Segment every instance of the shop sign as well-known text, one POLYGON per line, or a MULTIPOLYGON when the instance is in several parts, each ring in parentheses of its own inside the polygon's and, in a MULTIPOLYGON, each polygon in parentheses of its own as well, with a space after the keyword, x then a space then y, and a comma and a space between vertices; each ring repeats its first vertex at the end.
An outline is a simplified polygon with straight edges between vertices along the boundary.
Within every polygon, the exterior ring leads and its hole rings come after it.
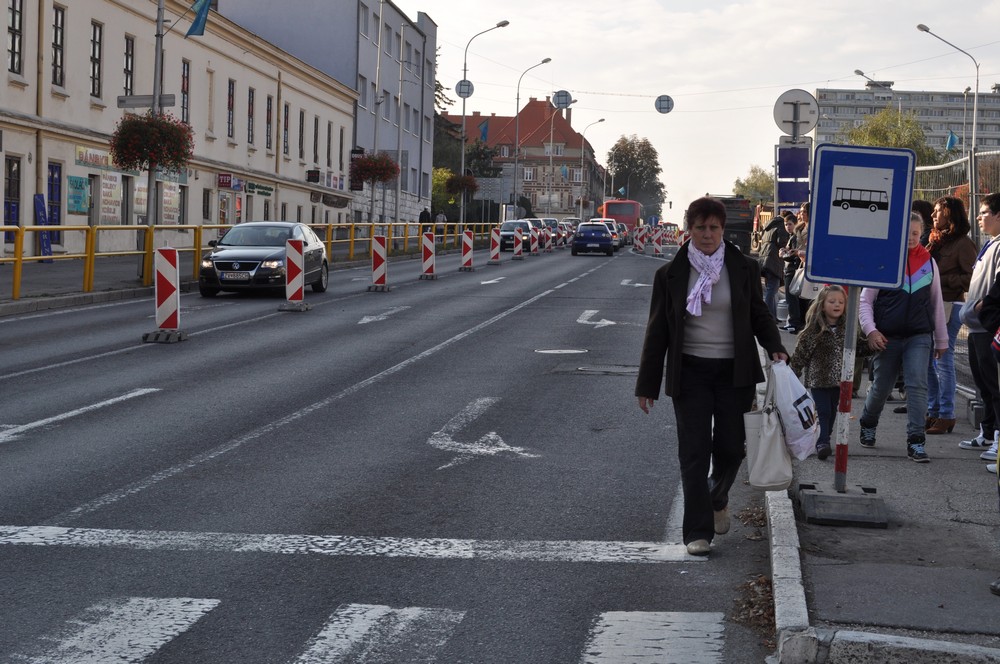
POLYGON ((217 175, 217 184, 218 188, 223 189, 228 189, 232 187, 233 178, 232 174, 226 173, 221 173, 217 175))
POLYGON ((90 186, 88 177, 67 176, 67 212, 70 214, 88 214, 89 210, 89 198, 90 186))
POLYGON ((255 194, 264 197, 269 197, 273 195, 274 188, 272 186, 250 181, 246 181, 246 193, 251 194, 255 194))

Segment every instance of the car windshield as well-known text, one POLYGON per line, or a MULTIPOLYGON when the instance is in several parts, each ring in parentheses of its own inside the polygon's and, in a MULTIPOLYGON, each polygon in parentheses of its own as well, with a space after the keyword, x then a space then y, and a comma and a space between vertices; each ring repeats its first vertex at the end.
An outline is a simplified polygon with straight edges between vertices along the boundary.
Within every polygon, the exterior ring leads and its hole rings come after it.
POLYGON ((271 246, 275 247, 284 246, 286 242, 291 236, 291 229, 283 226, 237 226, 228 231, 218 244, 230 246, 271 246))
POLYGON ((503 223, 500 230, 503 231, 514 231, 520 228, 524 228, 528 225, 525 222, 509 221, 503 223))

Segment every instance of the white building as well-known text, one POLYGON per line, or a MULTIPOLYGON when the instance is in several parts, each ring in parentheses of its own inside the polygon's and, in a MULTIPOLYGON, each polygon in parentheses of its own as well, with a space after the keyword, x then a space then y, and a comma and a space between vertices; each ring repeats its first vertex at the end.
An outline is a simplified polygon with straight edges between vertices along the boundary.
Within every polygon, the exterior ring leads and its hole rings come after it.
MULTIPOLYGON (((415 221, 423 208, 430 205, 433 147, 433 124, 437 25, 422 11, 414 23, 389 0, 296 0, 292 2, 276 2, 272 0, 219 0, 219 9, 223 14, 333 77, 350 85, 358 94, 353 145, 369 153, 374 150, 389 153, 400 165, 400 181, 375 186, 374 222, 396 219, 396 187, 400 190, 398 221, 415 221)), ((366 184, 364 191, 355 196, 353 207, 356 222, 367 221, 373 199, 366 184)))
MULTIPOLYGON (((279 49, 212 11, 203 37, 183 38, 192 18, 187 0, 164 0, 168 30, 163 40, 162 94, 174 95, 176 104, 167 110, 192 126, 195 134, 195 155, 186 172, 158 177, 159 225, 231 224, 253 219, 282 219, 318 223, 348 222, 351 197, 347 183, 356 92, 349 86, 279 49)), ((7 70, 0 97, 0 156, 4 162, 2 196, 5 226, 35 224, 34 198, 42 193, 49 222, 63 226, 138 226, 146 223, 147 173, 123 172, 110 161, 109 139, 124 111, 116 107, 119 95, 149 95, 152 91, 157 0, 8 0, 7 70)), ((136 232, 101 232, 99 250, 135 249, 136 232)), ((68 230, 53 233, 54 251, 82 252, 84 233, 68 230)), ((156 245, 192 246, 189 230, 156 234, 156 245)))

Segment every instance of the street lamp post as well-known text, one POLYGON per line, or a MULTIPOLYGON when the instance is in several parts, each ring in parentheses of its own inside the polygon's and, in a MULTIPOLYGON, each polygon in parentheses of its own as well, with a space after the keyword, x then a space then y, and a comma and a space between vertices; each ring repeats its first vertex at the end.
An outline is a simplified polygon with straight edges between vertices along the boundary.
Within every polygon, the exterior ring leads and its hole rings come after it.
POLYGON ((520 111, 519 94, 521 82, 525 74, 530 70, 550 62, 551 58, 546 57, 540 62, 524 70, 518 80, 516 96, 515 129, 514 160, 514 174, 513 201, 516 216, 519 198, 518 194, 519 190, 518 163, 519 149, 519 121, 520 111))
POLYGON ((969 155, 970 199, 970 214, 974 215, 978 213, 979 208, 976 195, 977 183, 976 153, 977 145, 978 107, 979 75, 980 64, 971 54, 948 41, 933 32, 923 23, 916 26, 919 31, 927 33, 969 57, 973 61, 976 70, 973 106, 972 141, 967 148, 969 155))
MULTIPOLYGON (((464 178, 465 174, 466 130, 466 99, 468 95, 462 95, 462 102, 461 150, 461 159, 460 176, 464 178)), ((463 54, 463 82, 467 81, 467 54, 469 46, 476 37, 496 29, 508 26, 510 21, 502 20, 492 27, 473 35, 468 41, 463 54)), ((465 215, 465 190, 463 187, 461 191, 460 210, 460 230, 464 231, 465 215)))
POLYGON ((602 118, 587 125, 581 133, 581 186, 579 204, 579 218, 582 223, 583 219, 583 202, 584 184, 588 182, 584 176, 584 159, 586 142, 585 139, 585 133, 591 126, 606 121, 602 118))
MULTIPOLYGON (((554 181, 553 164, 553 155, 554 151, 553 140, 554 117, 557 112, 562 110, 562 108, 554 106, 550 119, 550 133, 548 146, 549 158, 549 173, 546 211, 547 215, 551 215, 551 198, 553 194, 554 181)), ((578 101, 574 99, 569 102, 566 107, 578 101)))
POLYGON ((963 133, 962 138, 963 144, 963 148, 967 148, 967 135, 966 131, 967 127, 968 95, 971 91, 971 87, 967 86, 963 94, 964 99, 963 108, 963 133))

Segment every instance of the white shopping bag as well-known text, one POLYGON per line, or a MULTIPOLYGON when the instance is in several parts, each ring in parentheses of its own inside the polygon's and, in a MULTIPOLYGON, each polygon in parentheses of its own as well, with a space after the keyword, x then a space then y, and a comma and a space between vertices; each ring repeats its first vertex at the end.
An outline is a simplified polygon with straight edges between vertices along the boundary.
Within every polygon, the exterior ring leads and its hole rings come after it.
POLYGON ((815 445, 819 435, 819 425, 814 400, 788 365, 782 361, 775 361, 772 366, 774 381, 775 401, 781 421, 786 443, 791 454, 802 461, 815 452, 815 445))

